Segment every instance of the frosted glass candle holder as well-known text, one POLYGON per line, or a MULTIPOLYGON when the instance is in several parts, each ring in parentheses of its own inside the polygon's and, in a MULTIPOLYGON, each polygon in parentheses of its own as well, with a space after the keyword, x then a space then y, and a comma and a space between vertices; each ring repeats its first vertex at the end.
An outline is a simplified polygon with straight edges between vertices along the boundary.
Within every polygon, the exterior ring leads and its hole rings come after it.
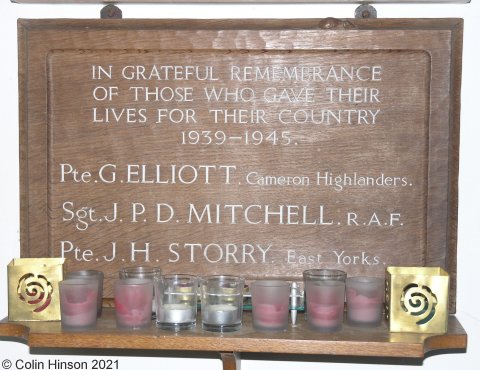
MULTIPOLYGON (((122 279, 132 278, 139 279, 149 279, 153 282, 155 277, 161 276, 161 270, 159 267, 145 266, 131 266, 127 267, 124 267, 119 270, 119 278, 122 279)), ((156 308, 156 303, 153 292, 152 307, 152 317, 155 318, 156 308)))
POLYGON ((66 273, 66 279, 92 279, 97 280, 98 284, 97 305, 97 317, 100 317, 102 312, 103 290, 103 284, 104 276, 103 272, 96 270, 80 270, 76 271, 71 271, 66 273))
POLYGON ((62 326, 72 328, 86 328, 95 326, 97 318, 97 307, 98 281, 95 279, 67 279, 59 282, 60 300, 61 318, 62 326))
POLYGON ((288 325, 289 308, 290 288, 290 283, 285 281, 271 280, 260 280, 254 282, 250 285, 250 289, 252 297, 252 309, 253 325, 255 329, 262 330, 276 330, 280 331, 286 329, 288 325))
POLYGON ((376 326, 380 324, 382 318, 385 293, 385 288, 384 279, 373 277, 348 277, 346 283, 347 319, 349 323, 356 325, 376 326))
POLYGON ((134 278, 147 279, 153 280, 155 276, 161 276, 161 270, 159 267, 143 266, 131 266, 129 267, 124 267, 120 269, 119 274, 120 279, 134 278))
POLYGON ((343 320, 345 296, 345 286, 346 274, 344 271, 328 269, 313 269, 304 271, 306 308, 307 320, 311 328, 322 331, 335 331, 341 328, 343 320))
POLYGON ((118 327, 135 329, 149 326, 151 322, 151 304, 153 296, 153 282, 149 279, 138 279, 128 278, 115 281, 115 303, 116 319, 118 327))

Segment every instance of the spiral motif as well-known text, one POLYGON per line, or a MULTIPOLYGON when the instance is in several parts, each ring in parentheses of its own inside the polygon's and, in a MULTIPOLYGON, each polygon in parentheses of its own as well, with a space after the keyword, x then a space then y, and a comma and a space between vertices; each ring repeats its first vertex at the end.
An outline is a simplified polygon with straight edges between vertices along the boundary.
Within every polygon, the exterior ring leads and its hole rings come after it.
POLYGON ((408 284, 403 290, 401 301, 402 310, 419 319, 416 323, 418 325, 422 325, 427 323, 432 320, 436 312, 435 308, 437 304, 437 299, 435 295, 428 286, 420 286, 417 284, 408 284))
POLYGON ((40 312, 49 306, 53 289, 52 285, 44 275, 36 275, 32 273, 29 273, 22 276, 19 280, 17 288, 17 293, 20 299, 30 305, 35 306, 33 312, 40 312))

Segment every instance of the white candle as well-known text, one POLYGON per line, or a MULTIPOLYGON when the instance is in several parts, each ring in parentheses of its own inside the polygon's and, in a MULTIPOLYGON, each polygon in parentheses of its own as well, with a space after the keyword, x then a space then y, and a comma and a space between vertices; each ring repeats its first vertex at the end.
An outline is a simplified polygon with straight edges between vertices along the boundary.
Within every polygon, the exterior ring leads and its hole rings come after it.
POLYGON ((165 304, 159 307, 157 321, 159 322, 177 324, 183 323, 187 323, 195 321, 194 312, 191 306, 184 304, 165 304))
POLYGON ((236 306, 223 304, 217 304, 215 305, 208 305, 205 310, 202 314, 202 318, 204 323, 212 325, 226 325, 238 323, 239 319, 238 309, 236 306))

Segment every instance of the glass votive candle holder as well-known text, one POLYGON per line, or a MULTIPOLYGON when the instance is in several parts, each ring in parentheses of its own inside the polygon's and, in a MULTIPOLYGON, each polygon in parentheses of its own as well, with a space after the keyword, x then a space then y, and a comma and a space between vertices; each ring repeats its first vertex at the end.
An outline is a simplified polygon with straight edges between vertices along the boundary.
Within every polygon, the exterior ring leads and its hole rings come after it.
POLYGON ((237 276, 219 275, 204 277, 201 281, 201 301, 202 323, 202 328, 207 331, 224 332, 228 332, 237 330, 241 327, 242 321, 244 279, 237 276))
MULTIPOLYGON (((161 270, 159 267, 145 266, 129 266, 127 267, 122 267, 119 271, 119 278, 122 279, 132 278, 141 279, 150 279, 153 284, 154 277, 158 277, 161 276, 161 270)), ((152 300, 152 315, 154 318, 156 310, 156 305, 154 297, 152 300)))
POLYGON ((135 329, 142 328, 150 325, 151 319, 151 304, 153 296, 153 282, 149 279, 142 279, 128 278, 115 281, 114 295, 115 303, 116 320, 119 327, 135 329))
POLYGON ((333 331, 338 330, 342 327, 343 320, 345 296, 345 286, 346 274, 344 271, 331 269, 313 269, 304 271, 306 310, 307 321, 312 328, 322 331, 333 331))
POLYGON ((97 317, 100 317, 102 312, 103 290, 103 284, 104 276, 103 272, 96 270, 79 270, 77 271, 71 271, 66 273, 66 279, 93 279, 98 281, 97 307, 97 317))
POLYGON ((362 325, 375 326, 380 324, 382 318, 384 298, 385 296, 385 284, 384 279, 375 277, 348 277, 346 283, 347 319, 349 323, 362 325))
POLYGON ((119 271, 119 275, 120 279, 135 278, 145 279, 149 279, 153 280, 155 276, 161 276, 161 270, 159 267, 145 266, 131 266, 127 267, 122 267, 119 271))
POLYGON ((97 316, 97 307, 98 281, 95 279, 67 279, 59 282, 61 320, 62 326, 73 328, 86 328, 94 326, 96 324, 97 316))
POLYGON ((252 309, 253 325, 255 329, 262 330, 276 330, 280 331, 286 329, 288 325, 289 309, 290 287, 290 283, 285 281, 273 280, 259 280, 250 284, 250 290, 252 297, 252 309))
POLYGON ((156 323, 159 328, 178 331, 193 328, 196 324, 197 304, 198 280, 196 276, 185 274, 169 274, 155 278, 156 319, 156 323))

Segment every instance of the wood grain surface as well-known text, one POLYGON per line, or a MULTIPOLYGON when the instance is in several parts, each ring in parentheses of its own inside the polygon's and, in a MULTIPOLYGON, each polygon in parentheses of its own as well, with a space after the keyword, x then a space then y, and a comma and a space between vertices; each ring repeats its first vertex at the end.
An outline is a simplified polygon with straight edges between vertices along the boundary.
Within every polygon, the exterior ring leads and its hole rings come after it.
POLYGON ((304 269, 326 267, 346 270, 348 274, 382 276, 388 265, 443 266, 451 275, 451 312, 455 307, 457 178, 462 21, 458 20, 228 20, 206 21, 184 20, 149 21, 127 20, 19 20, 20 65, 21 253, 23 257, 66 256, 68 269, 100 268, 106 275, 106 296, 111 296, 111 285, 121 265, 158 265, 166 272, 241 274, 248 278, 275 277, 298 281, 304 269), (232 93, 215 101, 207 99, 213 88, 232 93), (145 96, 146 89, 153 93, 165 88, 163 97, 145 96), (268 176, 276 185, 259 184, 268 176), (317 113, 316 123, 310 122, 312 110, 317 113))
MULTIPOLYGON (((26 341, 31 348, 62 348, 139 349, 200 351, 215 352, 307 354, 326 355, 341 355, 379 357, 423 358, 428 351, 441 350, 461 350, 466 348, 466 333, 456 318, 451 315, 447 334, 442 335, 406 333, 389 333, 386 323, 376 328, 367 328, 355 327, 344 324, 341 331, 333 333, 321 333, 308 328, 303 314, 299 314, 297 326, 288 328, 285 332, 260 332, 253 330, 250 312, 244 312, 243 325, 239 331, 230 333, 215 333, 203 331, 199 320, 195 329, 177 333, 156 328, 153 322, 149 328, 134 331, 116 329, 114 310, 106 308, 95 329, 84 331, 68 331, 62 328, 60 322, 0 323, 0 336, 14 337, 26 341)), ((230 357, 226 363, 235 363, 234 359, 230 357)))

